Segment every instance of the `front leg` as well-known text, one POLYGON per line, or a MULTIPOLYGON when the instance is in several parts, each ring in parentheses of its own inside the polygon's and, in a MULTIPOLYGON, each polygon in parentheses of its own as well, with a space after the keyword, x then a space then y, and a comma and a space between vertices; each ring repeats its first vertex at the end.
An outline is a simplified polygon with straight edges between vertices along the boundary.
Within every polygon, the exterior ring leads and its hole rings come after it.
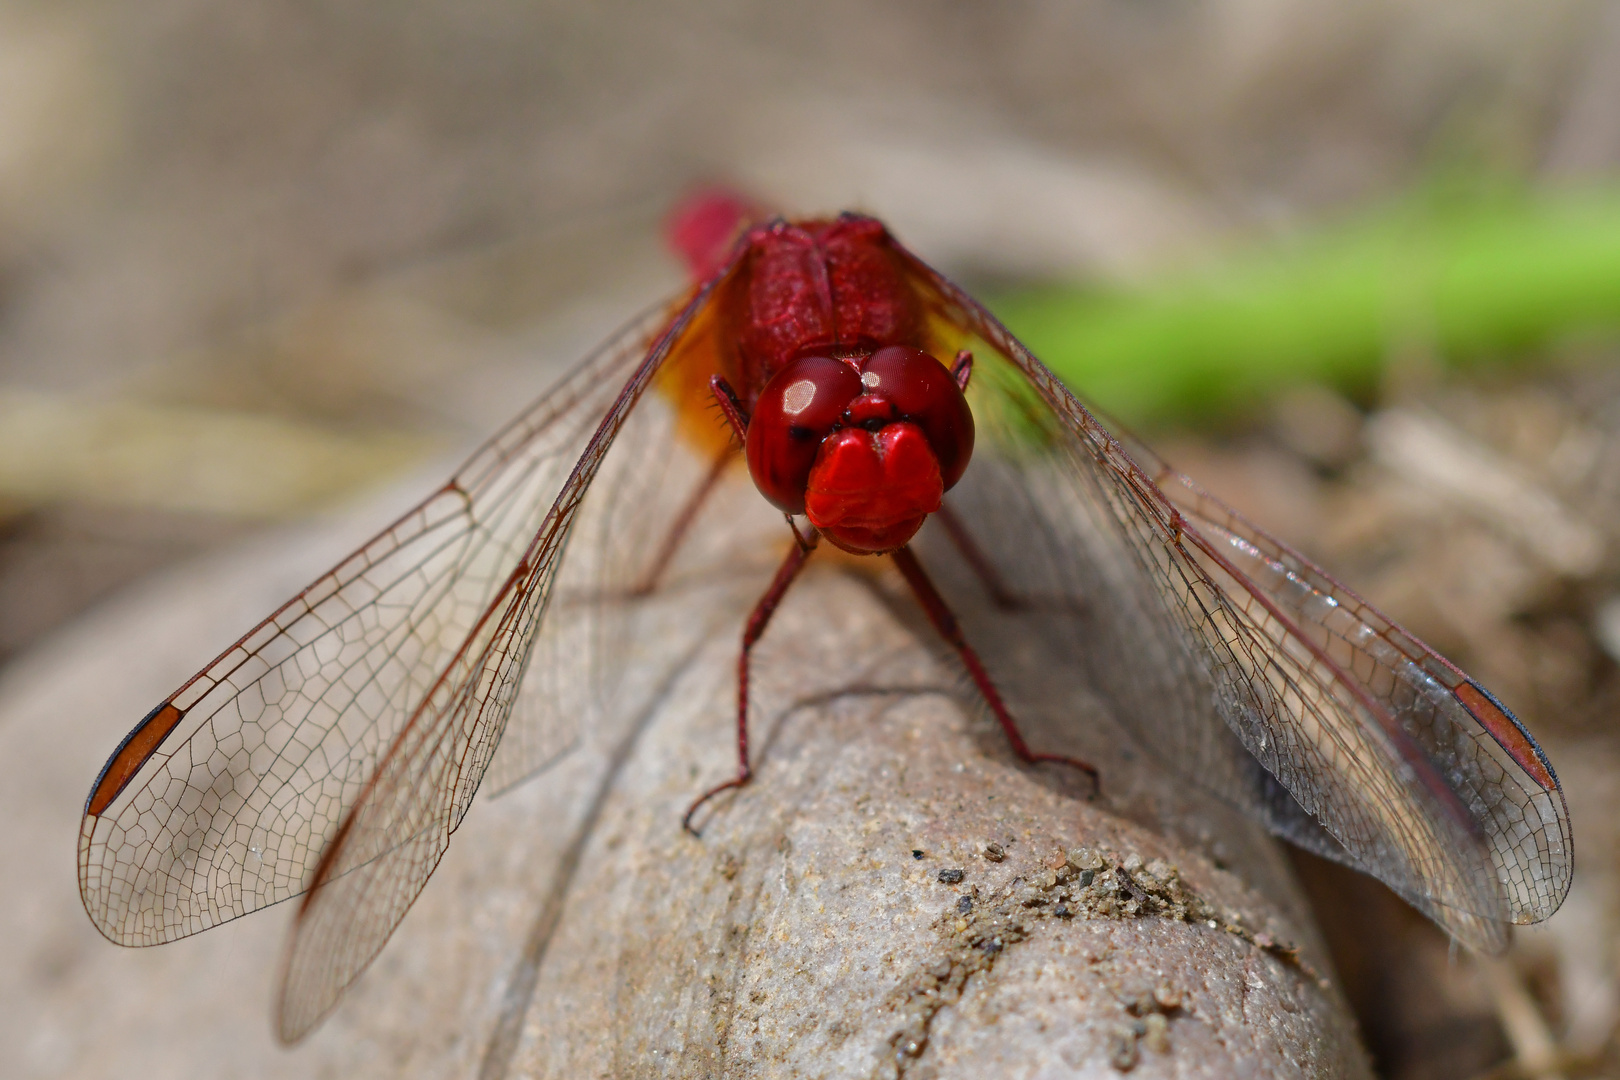
POLYGON ((890 554, 937 631, 958 653, 974 682, 1003 729, 1016 755, 1027 763, 1054 762, 1075 768, 1086 774, 1092 782, 1094 796, 1101 791, 1098 769, 1086 761, 1061 755, 1033 752, 1027 744, 1010 712, 976 652, 967 641, 956 618, 908 546, 903 546, 890 554))
POLYGON ((738 769, 736 777, 710 789, 693 802, 681 819, 683 829, 695 836, 700 835, 691 823, 695 814, 710 798, 724 791, 740 787, 749 782, 752 775, 749 761, 747 720, 750 652, 752 648, 761 638, 773 614, 818 542, 820 533, 812 532, 807 539, 796 542, 781 565, 767 590, 758 601, 745 626, 738 665, 737 727, 738 769))

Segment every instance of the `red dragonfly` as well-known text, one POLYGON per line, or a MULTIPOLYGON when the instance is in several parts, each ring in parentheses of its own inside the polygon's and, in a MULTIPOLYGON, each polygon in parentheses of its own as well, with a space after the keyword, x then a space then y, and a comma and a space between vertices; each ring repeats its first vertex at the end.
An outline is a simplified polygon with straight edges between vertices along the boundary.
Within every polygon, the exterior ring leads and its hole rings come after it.
POLYGON ((683 824, 715 793, 748 783, 749 652, 819 540, 860 556, 891 558, 1025 761, 1084 762, 1031 750, 1020 735, 1003 677, 980 660, 971 609, 1027 610, 1076 678, 1097 692, 1147 752, 1302 846, 1375 875, 1469 946, 1500 949, 1510 925, 1548 918, 1568 891, 1573 856, 1566 801, 1546 755, 1515 716, 1488 691, 1293 550, 1258 529, 1129 438, 1110 431, 985 309, 865 216, 751 223, 741 204, 709 201, 685 217, 677 235, 700 279, 687 296, 622 329, 483 447, 441 488, 259 624, 149 713, 114 751, 87 800, 78 851, 81 897, 92 922, 114 943, 156 945, 300 895, 278 1010, 280 1036, 294 1041, 315 1026, 378 953, 433 872, 481 783, 521 779, 553 754, 573 686, 628 648, 607 621, 670 584, 682 552, 717 534, 771 550, 740 514, 715 509, 740 456, 763 499, 747 494, 786 552, 745 622, 738 680, 738 773, 694 802, 683 824))

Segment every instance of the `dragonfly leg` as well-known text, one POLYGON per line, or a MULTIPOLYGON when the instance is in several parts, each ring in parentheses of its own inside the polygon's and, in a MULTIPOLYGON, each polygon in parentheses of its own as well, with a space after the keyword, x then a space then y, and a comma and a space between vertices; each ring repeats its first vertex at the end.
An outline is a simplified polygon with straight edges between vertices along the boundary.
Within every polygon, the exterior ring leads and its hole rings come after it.
POLYGON ((984 551, 975 540, 971 531, 948 504, 942 504, 933 516, 938 519, 946 534, 985 589, 995 607, 1006 612, 1033 609, 1076 615, 1084 614, 1086 604, 1079 597, 1053 597, 1031 596, 1017 592, 1006 583, 984 551))
POLYGON ((746 440, 747 416, 741 401, 723 377, 716 375, 710 379, 711 390, 737 441, 737 446, 727 446, 717 454, 710 468, 679 513, 641 581, 629 590, 629 596, 637 598, 646 596, 655 590, 705 501, 712 492, 737 449, 746 440))
POLYGON ((695 813, 716 794, 748 784, 752 774, 749 762, 747 717, 750 651, 762 636, 773 614, 819 540, 819 533, 811 533, 807 542, 795 543, 776 573, 770 585, 755 606, 744 628, 738 666, 737 731, 738 771, 735 777, 708 790, 692 803, 683 816, 682 827, 694 836, 700 835, 691 823, 695 813))
POLYGON ((711 392, 740 445, 746 444, 746 433, 749 421, 745 407, 734 390, 723 376, 715 375, 710 378, 711 392))
POLYGON ((1028 746, 978 655, 966 639, 956 618, 908 546, 904 546, 891 553, 896 565, 918 599, 935 629, 959 654, 971 677, 1003 729, 1016 755, 1026 763, 1057 762, 1078 769, 1090 778, 1095 793, 1101 789, 1098 770, 1088 762, 1063 755, 1035 753, 1028 746))
POLYGON ((949 506, 942 504, 935 514, 946 534, 980 581, 996 607, 1005 610, 1015 610, 1023 606, 1023 602, 1006 584, 965 525, 949 506))
POLYGON ((632 599, 650 595, 660 584, 663 576, 702 507, 720 479, 735 453, 735 447, 727 446, 717 454, 709 469, 675 519, 661 545, 640 581, 629 588, 628 594, 632 599))

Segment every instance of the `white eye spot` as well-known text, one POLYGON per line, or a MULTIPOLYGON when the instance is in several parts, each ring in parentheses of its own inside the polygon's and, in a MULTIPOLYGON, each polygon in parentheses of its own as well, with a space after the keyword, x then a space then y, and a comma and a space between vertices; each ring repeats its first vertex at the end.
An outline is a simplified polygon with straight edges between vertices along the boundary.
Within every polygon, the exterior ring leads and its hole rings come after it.
POLYGON ((783 411, 790 416, 797 415, 809 406, 814 397, 816 390, 816 386, 814 382, 808 379, 804 379, 791 384, 783 393, 783 411))
POLYGON ((869 388, 873 388, 877 386, 879 382, 879 376, 874 372, 868 371, 862 373, 861 378, 863 385, 869 388))

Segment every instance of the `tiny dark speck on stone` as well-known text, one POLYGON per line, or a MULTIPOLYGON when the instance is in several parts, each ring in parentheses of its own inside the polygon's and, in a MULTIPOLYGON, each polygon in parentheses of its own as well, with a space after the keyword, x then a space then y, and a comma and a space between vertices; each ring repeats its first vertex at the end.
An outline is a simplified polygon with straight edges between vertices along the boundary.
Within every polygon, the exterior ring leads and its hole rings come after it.
POLYGON ((1069 908, 1065 905, 1060 904, 1055 908, 1054 913, 1057 917, 1064 918, 1070 917, 1072 913, 1069 908))
POLYGON ((924 851, 920 849, 913 849, 911 852, 912 857, 916 860, 921 860, 924 856, 924 851))
POLYGON ((1005 857, 1005 850, 999 843, 991 842, 985 845, 983 854, 986 859, 993 862, 1001 862, 1005 857))
POLYGON ((957 905, 957 909, 960 913, 965 915, 972 910, 973 903, 971 895, 963 895, 958 900, 957 905))
POLYGON ((1085 887, 1091 885, 1095 878, 1095 872, 1092 870, 1083 870, 1080 875, 1079 880, 1080 886, 1085 887))
POLYGON ((949 884, 956 884, 961 882, 965 875, 963 870, 958 868, 943 869, 938 872, 937 878, 940 883, 949 884))

